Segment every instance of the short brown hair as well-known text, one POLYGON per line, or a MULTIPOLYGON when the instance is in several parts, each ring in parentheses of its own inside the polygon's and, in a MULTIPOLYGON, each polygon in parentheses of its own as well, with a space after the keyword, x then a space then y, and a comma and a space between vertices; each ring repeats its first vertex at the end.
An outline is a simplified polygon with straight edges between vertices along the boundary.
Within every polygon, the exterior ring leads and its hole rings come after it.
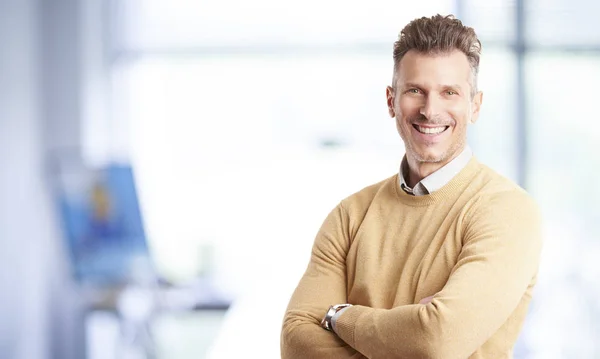
POLYGON ((412 21, 402 29, 397 40, 394 44, 393 52, 394 64, 394 81, 393 86, 395 86, 396 72, 403 56, 410 50, 415 50, 420 53, 431 54, 440 54, 458 50, 462 52, 466 55, 472 71, 471 90, 473 96, 477 91, 477 79, 481 50, 481 44, 473 28, 463 25, 461 21, 457 19, 452 15, 444 16, 438 14, 429 18, 425 17, 419 18, 412 21))

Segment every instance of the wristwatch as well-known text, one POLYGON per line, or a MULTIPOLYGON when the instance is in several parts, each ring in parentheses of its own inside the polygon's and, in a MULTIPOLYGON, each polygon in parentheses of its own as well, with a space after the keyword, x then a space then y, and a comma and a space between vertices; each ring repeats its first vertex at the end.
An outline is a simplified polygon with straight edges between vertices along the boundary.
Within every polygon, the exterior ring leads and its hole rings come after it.
POLYGON ((333 331, 331 322, 332 318, 336 313, 345 308, 352 306, 352 304, 338 304, 330 306, 326 314, 322 320, 320 324, 323 328, 329 331, 333 331))

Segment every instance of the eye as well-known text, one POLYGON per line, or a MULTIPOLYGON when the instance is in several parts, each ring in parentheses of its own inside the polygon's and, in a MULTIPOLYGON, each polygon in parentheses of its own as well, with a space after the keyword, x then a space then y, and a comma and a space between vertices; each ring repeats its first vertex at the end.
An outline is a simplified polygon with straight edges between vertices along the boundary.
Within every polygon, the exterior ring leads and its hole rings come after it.
POLYGON ((420 90, 416 88, 411 88, 412 89, 409 89, 405 92, 409 93, 414 94, 419 94, 420 92, 420 90))
POLYGON ((452 90, 446 90, 446 94, 449 95, 457 95, 458 93, 456 91, 452 90))

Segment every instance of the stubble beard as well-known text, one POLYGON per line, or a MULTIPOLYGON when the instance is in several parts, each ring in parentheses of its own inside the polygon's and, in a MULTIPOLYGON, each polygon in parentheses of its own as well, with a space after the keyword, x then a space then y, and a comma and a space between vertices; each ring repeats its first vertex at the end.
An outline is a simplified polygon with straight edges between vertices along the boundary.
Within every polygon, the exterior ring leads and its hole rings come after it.
MULTIPOLYGON (((406 154, 412 157, 417 163, 440 163, 446 161, 451 157, 457 154, 466 144, 466 127, 463 130, 465 134, 460 136, 456 142, 451 143, 450 147, 445 151, 437 156, 433 155, 423 154, 416 148, 411 141, 405 141, 406 154)), ((409 120, 409 126, 412 126, 412 123, 420 123, 432 125, 450 125, 450 127, 445 131, 456 130, 456 121, 451 121, 437 120, 431 121, 420 119, 413 119, 409 120), (452 122, 454 122, 454 127, 452 126, 452 122)), ((410 135, 411 127, 408 128, 409 133, 405 133, 402 137, 407 138, 411 138, 410 135)), ((397 118, 396 121, 399 131, 402 132, 399 125, 401 120, 397 118)))

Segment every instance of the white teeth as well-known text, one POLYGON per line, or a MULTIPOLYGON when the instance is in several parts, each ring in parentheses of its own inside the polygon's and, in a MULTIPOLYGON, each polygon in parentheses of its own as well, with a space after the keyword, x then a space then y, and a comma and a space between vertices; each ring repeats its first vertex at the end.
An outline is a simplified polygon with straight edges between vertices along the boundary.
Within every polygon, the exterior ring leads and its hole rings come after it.
POLYGON ((442 132, 447 128, 446 126, 430 128, 426 127, 422 127, 417 125, 418 126, 416 126, 419 132, 426 134, 438 134, 442 132))

